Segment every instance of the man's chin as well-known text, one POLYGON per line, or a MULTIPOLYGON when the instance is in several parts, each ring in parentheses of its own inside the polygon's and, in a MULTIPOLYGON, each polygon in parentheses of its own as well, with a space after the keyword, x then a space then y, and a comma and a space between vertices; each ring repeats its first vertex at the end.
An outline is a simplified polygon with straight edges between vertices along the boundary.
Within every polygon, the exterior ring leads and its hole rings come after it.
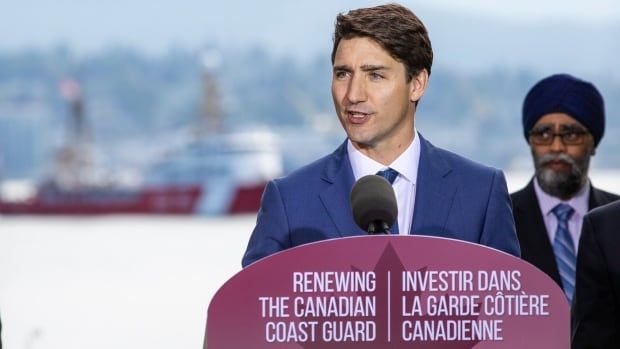
POLYGON ((559 169, 552 167, 545 167, 543 170, 543 175, 548 178, 567 178, 571 175, 572 171, 570 167, 566 169, 563 168, 559 169))
POLYGON ((371 136, 367 134, 363 134, 360 132, 349 132, 348 137, 355 145, 362 147, 368 147, 372 145, 373 141, 372 137, 369 137, 371 136))
POLYGON ((564 199, 568 199, 578 192, 582 185, 582 182, 579 177, 574 175, 569 171, 555 171, 544 167, 537 176, 539 184, 544 191, 553 196, 564 199))
POLYGON ((355 147, 356 148, 359 150, 365 149, 372 148, 372 145, 367 142, 351 139, 351 141, 355 147))

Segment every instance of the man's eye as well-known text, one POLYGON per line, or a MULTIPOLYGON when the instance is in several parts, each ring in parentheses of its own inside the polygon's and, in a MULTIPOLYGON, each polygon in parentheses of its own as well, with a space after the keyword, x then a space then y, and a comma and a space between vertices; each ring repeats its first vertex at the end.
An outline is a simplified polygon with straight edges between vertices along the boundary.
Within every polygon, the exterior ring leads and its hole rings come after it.
POLYGON ((532 133, 535 137, 542 139, 547 139, 551 137, 552 135, 552 133, 550 131, 546 130, 542 130, 540 131, 536 131, 532 133))
POLYGON ((335 74, 334 74, 337 79, 343 79, 347 77, 348 73, 345 71, 336 71, 335 74))
POLYGON ((571 140, 575 140, 575 139, 579 138, 580 134, 574 131, 567 131, 569 132, 565 132, 563 136, 565 138, 563 139, 571 140))
POLYGON ((373 80, 379 80, 383 79, 383 76, 380 74, 376 72, 371 72, 370 74, 370 78, 373 80))

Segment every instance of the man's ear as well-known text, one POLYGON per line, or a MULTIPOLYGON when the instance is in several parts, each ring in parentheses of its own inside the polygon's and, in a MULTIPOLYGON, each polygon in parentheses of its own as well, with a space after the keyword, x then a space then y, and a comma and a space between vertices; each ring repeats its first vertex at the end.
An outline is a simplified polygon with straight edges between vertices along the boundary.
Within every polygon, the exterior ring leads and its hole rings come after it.
POLYGON ((429 76, 426 69, 422 69, 418 74, 412 77, 410 95, 410 101, 415 103, 419 100, 427 89, 429 76))

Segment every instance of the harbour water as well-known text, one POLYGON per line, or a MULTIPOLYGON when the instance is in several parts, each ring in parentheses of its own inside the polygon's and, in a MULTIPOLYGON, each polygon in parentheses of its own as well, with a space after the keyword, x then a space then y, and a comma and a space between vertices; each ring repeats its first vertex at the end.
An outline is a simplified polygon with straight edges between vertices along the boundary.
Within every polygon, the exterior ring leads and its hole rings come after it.
POLYGON ((0 218, 0 317, 2 321, 2 340, 5 348, 28 349, 44 348, 48 349, 171 348, 201 348, 205 329, 207 306, 212 296, 225 281, 241 269, 240 260, 255 218, 251 216, 206 219, 197 217, 126 217, 111 216, 94 218, 65 217, 61 218, 19 217, 0 218))
MULTIPOLYGON (((254 215, 205 218, 195 216, 185 217, 107 216, 86 218, 70 217, 0 216, 0 317, 2 321, 2 340, 5 348, 26 349, 70 349, 149 348, 153 349, 198 348, 202 346, 209 301, 220 286, 241 269, 240 260, 255 220, 254 215)), ((592 181, 598 187, 620 193, 620 171, 602 171, 593 172, 592 181)), ((528 182, 531 173, 507 173, 509 191, 517 190, 528 182)))

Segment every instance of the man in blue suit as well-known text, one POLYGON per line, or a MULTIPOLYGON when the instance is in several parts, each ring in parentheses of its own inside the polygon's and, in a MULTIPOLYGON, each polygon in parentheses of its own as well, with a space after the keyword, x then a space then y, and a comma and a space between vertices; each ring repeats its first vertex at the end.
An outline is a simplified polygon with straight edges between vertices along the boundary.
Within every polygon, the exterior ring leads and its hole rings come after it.
POLYGON ((481 244, 518 256, 520 252, 505 180, 501 171, 481 165, 434 146, 415 130, 415 113, 418 102, 426 90, 431 69, 433 53, 426 28, 410 10, 396 3, 355 10, 338 15, 334 34, 332 92, 335 108, 348 139, 331 154, 284 177, 270 182, 266 187, 255 227, 242 262, 244 266, 279 251, 303 244, 326 239, 367 234, 353 221, 349 200, 350 191, 355 181, 368 174, 390 174, 398 205, 397 233, 448 237, 481 244))

